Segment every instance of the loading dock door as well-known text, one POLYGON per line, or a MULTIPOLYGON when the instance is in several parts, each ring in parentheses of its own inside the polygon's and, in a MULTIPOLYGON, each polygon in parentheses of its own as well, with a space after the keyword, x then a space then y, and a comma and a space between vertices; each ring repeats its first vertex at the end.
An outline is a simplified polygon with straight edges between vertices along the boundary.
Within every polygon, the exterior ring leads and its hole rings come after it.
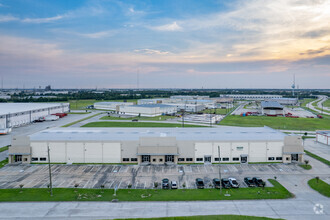
POLYGON ((174 164, 174 155, 165 155, 165 162, 173 162, 174 164))

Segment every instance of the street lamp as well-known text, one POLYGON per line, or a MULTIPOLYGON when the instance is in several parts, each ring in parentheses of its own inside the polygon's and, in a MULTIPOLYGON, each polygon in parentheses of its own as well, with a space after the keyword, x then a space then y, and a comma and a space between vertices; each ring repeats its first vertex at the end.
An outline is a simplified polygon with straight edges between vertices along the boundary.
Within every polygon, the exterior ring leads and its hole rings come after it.
POLYGON ((220 197, 222 193, 221 176, 221 172, 220 159, 220 146, 218 146, 218 160, 219 164, 218 162, 219 166, 219 173, 220 187, 220 197))
POLYGON ((53 196, 52 187, 52 180, 51 171, 50 156, 50 152, 49 145, 47 145, 48 157, 49 172, 49 176, 50 184, 49 183, 50 188, 50 192, 51 196, 53 196))

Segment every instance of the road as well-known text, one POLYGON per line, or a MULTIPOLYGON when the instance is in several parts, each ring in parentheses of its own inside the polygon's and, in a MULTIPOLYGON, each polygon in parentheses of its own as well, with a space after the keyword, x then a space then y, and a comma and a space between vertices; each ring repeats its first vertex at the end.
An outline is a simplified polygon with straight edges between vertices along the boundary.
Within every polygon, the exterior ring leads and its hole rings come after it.
MULTIPOLYGON (((313 101, 306 104, 306 107, 312 109, 312 110, 326 115, 330 115, 330 113, 324 111, 322 112, 321 110, 317 109, 313 106, 313 103, 317 102, 317 106, 322 109, 322 103, 327 100, 327 96, 318 96, 318 99, 313 101)), ((323 107, 325 111, 326 110, 330 111, 329 108, 325 107, 323 107)))

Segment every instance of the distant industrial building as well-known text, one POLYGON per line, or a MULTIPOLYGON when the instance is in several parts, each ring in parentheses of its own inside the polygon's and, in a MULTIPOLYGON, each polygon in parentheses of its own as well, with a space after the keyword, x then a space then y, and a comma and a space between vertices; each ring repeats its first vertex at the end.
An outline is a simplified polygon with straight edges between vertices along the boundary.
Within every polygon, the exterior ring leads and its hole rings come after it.
POLYGON ((276 99, 283 98, 282 95, 263 95, 245 94, 223 94, 219 96, 221 97, 225 97, 232 98, 235 100, 261 100, 272 99, 276 99))
POLYGON ((253 127, 249 128, 231 127, 219 127, 217 128, 58 128, 45 130, 28 136, 14 137, 9 152, 9 163, 21 162, 26 163, 35 162, 44 163, 48 163, 48 146, 50 150, 50 162, 55 163, 123 163, 154 164, 196 163, 219 163, 217 162, 230 163, 267 162, 282 162, 286 163, 297 162, 303 162, 304 149, 303 148, 301 136, 290 136, 270 128, 266 127, 253 127), (220 158, 218 152, 218 147, 220 147, 220 158))
POLYGON ((132 102, 98 102, 94 103, 94 108, 97 109, 105 110, 120 111, 119 108, 121 106, 125 106, 134 105, 134 103, 132 102))
POLYGON ((177 112, 177 108, 175 106, 162 104, 146 104, 142 105, 121 105, 119 106, 119 110, 116 112, 119 114, 138 116, 153 117, 163 115, 173 115, 177 112))
POLYGON ((272 116, 284 115, 284 107, 277 102, 273 101, 262 101, 261 104, 261 111, 263 115, 272 116))
POLYGON ((70 103, 0 103, 0 129, 5 129, 14 127, 18 127, 27 124, 32 123, 33 121, 51 114, 67 112, 70 110, 70 103))
POLYGON ((320 143, 327 144, 325 145, 330 145, 330 130, 324 130, 322 131, 317 131, 316 134, 316 141, 320 143))
POLYGON ((298 103, 298 99, 296 98, 272 98, 270 99, 265 99, 265 101, 275 101, 279 103, 279 104, 286 105, 297 105, 298 103))

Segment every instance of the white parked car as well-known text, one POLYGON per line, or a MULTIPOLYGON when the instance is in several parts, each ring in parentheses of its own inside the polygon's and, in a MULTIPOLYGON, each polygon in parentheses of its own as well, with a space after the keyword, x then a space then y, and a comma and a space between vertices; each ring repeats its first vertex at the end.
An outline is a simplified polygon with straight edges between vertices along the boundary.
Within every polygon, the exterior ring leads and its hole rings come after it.
POLYGON ((229 178, 228 179, 230 184, 232 188, 239 188, 239 184, 235 178, 231 177, 229 178))
POLYGON ((171 189, 177 189, 178 188, 177 183, 176 181, 171 181, 171 189))

